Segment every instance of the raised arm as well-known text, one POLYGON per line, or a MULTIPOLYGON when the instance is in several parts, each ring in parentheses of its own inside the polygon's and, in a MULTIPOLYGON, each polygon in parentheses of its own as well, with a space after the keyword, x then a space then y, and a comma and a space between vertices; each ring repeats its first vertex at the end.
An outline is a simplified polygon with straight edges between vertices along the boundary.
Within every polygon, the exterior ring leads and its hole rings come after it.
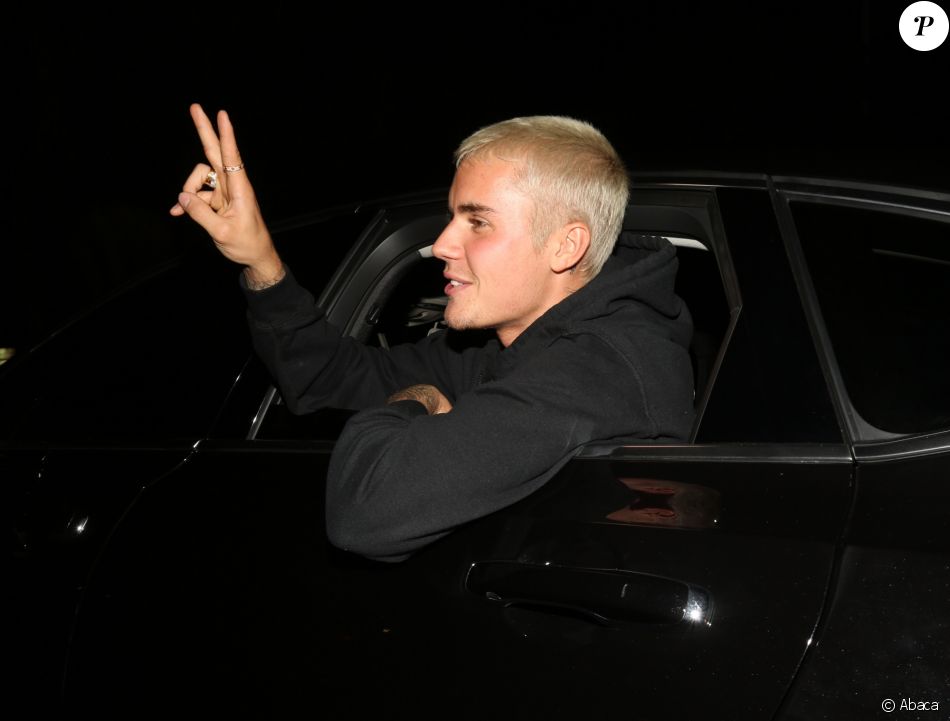
POLYGON ((227 113, 221 109, 217 116, 217 132, 200 105, 194 103, 189 109, 201 141, 208 164, 198 163, 186 181, 177 202, 169 212, 174 216, 188 215, 207 231, 220 251, 229 259, 244 266, 248 286, 253 289, 262 289, 278 283, 284 275, 283 267, 263 218, 238 148, 233 128, 227 113))

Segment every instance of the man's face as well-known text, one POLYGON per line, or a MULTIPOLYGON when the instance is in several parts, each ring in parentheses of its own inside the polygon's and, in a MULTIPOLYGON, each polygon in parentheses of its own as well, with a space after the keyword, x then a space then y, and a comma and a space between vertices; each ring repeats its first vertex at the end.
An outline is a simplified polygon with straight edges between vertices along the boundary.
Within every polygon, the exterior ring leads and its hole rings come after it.
POLYGON ((450 222, 435 243, 432 253, 446 263, 444 274, 449 281, 445 291, 449 298, 444 320, 453 329, 494 328, 501 341, 506 347, 537 318, 558 301, 546 249, 538 253, 532 242, 533 202, 514 187, 513 178, 517 166, 511 162, 490 157, 464 162, 457 170, 449 195, 450 222))

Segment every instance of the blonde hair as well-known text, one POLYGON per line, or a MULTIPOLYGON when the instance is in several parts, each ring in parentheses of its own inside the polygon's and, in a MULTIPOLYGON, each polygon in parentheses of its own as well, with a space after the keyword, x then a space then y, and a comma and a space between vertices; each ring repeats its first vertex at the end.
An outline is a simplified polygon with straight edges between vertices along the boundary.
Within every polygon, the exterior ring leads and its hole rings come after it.
POLYGON ((484 127, 463 140, 455 152, 456 168, 468 160, 475 160, 491 155, 500 159, 521 163, 514 178, 517 188, 534 201, 535 209, 532 225, 535 245, 540 249, 551 232, 561 225, 574 221, 586 222, 591 232, 590 247, 577 268, 590 279, 599 272, 610 255, 620 231, 629 197, 629 180, 622 160, 602 133, 586 122, 559 116, 533 116, 515 118, 484 127))

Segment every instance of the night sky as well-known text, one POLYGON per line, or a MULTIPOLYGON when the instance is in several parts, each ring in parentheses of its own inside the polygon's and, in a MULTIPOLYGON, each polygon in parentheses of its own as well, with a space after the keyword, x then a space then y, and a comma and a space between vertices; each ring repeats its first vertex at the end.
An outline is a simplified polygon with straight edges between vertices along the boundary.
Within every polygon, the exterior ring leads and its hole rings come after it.
POLYGON ((273 220, 345 201, 450 184, 452 150, 461 138, 484 124, 516 115, 565 114, 589 120, 614 141, 635 177, 638 170, 700 168, 864 178, 950 189, 950 112, 944 99, 950 67, 950 41, 932 52, 913 52, 898 36, 897 21, 906 3, 857 1, 810 9, 800 3, 724 9, 716 3, 633 2, 628 10, 591 11, 577 18, 540 5, 534 11, 473 6, 454 17, 423 18, 405 5, 382 13, 362 5, 348 16, 313 19, 279 1, 224 11, 165 3, 158 10, 40 9, 41 17, 8 19, 7 92, 14 129, 6 133, 17 171, 4 179, 8 199, 0 346, 30 346, 59 324, 116 288, 204 239, 166 214, 189 171, 203 157, 187 111, 190 102, 229 110, 266 218, 273 220))

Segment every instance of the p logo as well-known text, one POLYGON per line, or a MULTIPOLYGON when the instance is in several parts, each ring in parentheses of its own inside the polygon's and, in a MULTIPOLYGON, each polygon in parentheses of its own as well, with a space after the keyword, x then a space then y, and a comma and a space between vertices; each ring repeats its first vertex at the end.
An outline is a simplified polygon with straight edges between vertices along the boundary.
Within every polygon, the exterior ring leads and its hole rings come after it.
POLYGON ((914 50, 927 51, 937 48, 946 40, 950 26, 947 15, 941 7, 935 3, 926 1, 919 1, 911 4, 902 13, 899 23, 899 32, 905 43, 914 50))

